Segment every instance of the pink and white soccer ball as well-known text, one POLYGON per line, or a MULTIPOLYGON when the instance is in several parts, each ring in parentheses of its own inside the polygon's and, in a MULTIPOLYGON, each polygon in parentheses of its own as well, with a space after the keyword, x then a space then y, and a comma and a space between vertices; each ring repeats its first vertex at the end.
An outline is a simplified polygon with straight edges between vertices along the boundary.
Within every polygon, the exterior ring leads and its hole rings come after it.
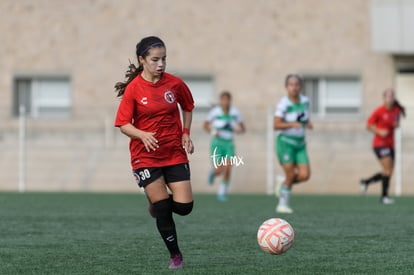
POLYGON ((257 234, 257 238, 260 248, 269 253, 274 255, 277 254, 281 254, 287 251, 292 245, 294 241, 294 231, 291 225, 286 221, 282 219, 278 218, 272 218, 267 220, 260 226, 257 234))

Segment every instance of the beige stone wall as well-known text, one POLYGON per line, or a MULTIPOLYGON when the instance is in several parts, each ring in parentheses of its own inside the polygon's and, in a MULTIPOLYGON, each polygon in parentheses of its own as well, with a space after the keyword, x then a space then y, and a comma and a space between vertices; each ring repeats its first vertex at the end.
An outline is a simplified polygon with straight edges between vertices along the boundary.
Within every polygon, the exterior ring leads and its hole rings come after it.
MULTIPOLYGON (((73 117, 70 121, 32 120, 28 122, 30 140, 28 145, 28 188, 34 190, 83 190, 126 191, 135 190, 128 163, 127 139, 116 132, 110 146, 104 147, 105 119, 113 119, 118 102, 113 91, 114 82, 121 80, 129 59, 135 60, 134 49, 138 40, 147 35, 158 35, 166 41, 168 53, 168 71, 174 73, 207 72, 214 76, 216 90, 228 89, 234 93, 234 104, 243 112, 249 132, 237 139, 238 153, 244 157, 245 166, 234 169, 232 192, 264 192, 266 177, 266 118, 268 108, 274 105, 284 93, 283 82, 285 75, 290 72, 309 73, 355 73, 361 76, 363 87, 363 118, 355 121, 315 121, 315 131, 310 134, 309 150, 312 162, 313 176, 309 183, 299 188, 302 192, 325 193, 356 192, 358 177, 377 170, 378 166, 370 149, 370 135, 364 131, 364 119, 381 101, 381 91, 394 83, 394 65, 392 56, 373 53, 370 43, 370 5, 368 0, 333 1, 329 0, 310 0, 244 1, 228 0, 196 1, 186 0, 160 1, 138 0, 57 1, 37 0, 1 0, 0 5, 0 31, 2 38, 0 49, 0 130, 1 137, 0 189, 15 189, 17 180, 17 120, 11 118, 12 77, 17 72, 68 72, 72 78, 73 100, 73 117)), ((201 121, 195 121, 192 132, 198 151, 191 158, 195 191, 211 192, 215 191, 205 183, 209 166, 208 137, 201 129, 201 121)), ((406 151, 408 159, 412 151, 406 151)))

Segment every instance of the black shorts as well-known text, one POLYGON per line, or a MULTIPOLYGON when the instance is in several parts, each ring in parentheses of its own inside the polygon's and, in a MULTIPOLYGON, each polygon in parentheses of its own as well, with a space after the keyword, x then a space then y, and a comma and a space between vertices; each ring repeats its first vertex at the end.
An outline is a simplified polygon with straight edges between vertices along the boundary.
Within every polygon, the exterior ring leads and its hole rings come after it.
POLYGON ((389 147, 375 147, 374 150, 375 153, 378 159, 379 159, 390 156, 393 160, 395 155, 394 149, 393 149, 389 147))
POLYGON ((162 167, 157 167, 139 168, 133 171, 133 173, 136 179, 138 186, 144 187, 163 176, 166 183, 167 184, 174 182, 185 181, 190 180, 190 169, 188 163, 183 163, 175 165, 162 167))

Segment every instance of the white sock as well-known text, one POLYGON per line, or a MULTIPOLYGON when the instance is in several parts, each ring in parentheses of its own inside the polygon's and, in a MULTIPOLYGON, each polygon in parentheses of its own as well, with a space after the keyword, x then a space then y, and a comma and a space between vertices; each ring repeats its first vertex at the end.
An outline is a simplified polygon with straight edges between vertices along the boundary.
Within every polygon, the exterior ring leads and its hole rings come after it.
POLYGON ((219 187, 218 194, 218 195, 222 196, 220 195, 226 195, 228 186, 228 184, 222 183, 221 183, 219 187))
POLYGON ((278 205, 283 206, 289 206, 289 203, 291 194, 291 190, 287 188, 282 187, 280 192, 280 196, 278 205))

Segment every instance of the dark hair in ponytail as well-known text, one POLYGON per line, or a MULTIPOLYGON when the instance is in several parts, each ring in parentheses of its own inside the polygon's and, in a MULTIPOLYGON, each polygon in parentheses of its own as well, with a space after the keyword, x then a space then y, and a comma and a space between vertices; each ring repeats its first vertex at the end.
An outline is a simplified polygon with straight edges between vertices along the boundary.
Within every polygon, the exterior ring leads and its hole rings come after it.
POLYGON ((405 117, 406 117, 405 107, 401 105, 397 99, 394 99, 394 105, 398 107, 400 111, 404 118, 405 117))
POLYGON ((143 71, 143 65, 139 63, 139 56, 144 58, 148 55, 150 48, 161 47, 165 47, 164 42, 159 38, 155 36, 150 36, 142 39, 136 46, 136 54, 138 61, 138 68, 131 61, 125 74, 126 81, 122 82, 117 82, 114 87, 117 93, 117 97, 121 97, 124 93, 126 88, 131 81, 136 77, 137 77, 140 72, 143 71))

